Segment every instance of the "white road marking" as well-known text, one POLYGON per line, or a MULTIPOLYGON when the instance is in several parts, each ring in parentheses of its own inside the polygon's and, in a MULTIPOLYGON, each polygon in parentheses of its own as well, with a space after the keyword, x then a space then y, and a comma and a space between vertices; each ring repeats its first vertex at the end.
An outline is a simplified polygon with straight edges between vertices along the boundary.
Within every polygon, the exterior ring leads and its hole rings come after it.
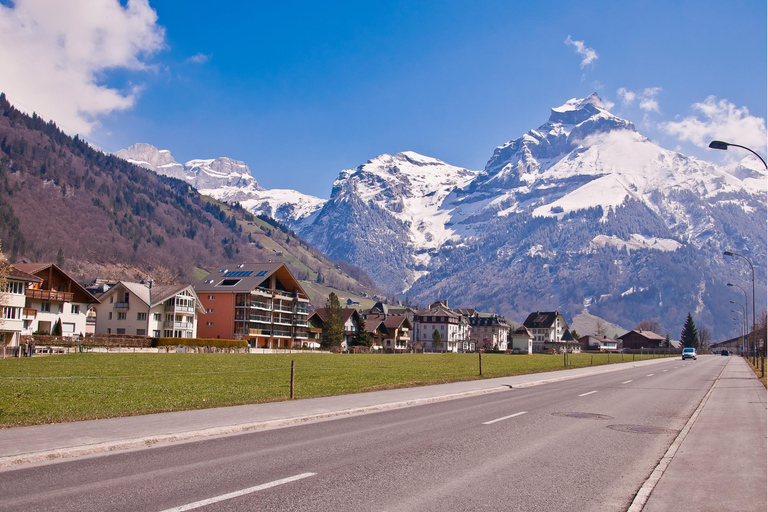
POLYGON ((622 384, 627 384, 632 382, 632 380, 627 380, 629 381, 622 382, 622 384))
POLYGON ((649 374, 645 377, 649 377, 655 375, 653 374, 649 374))
POLYGON ((663 370, 663 372, 667 372, 669 370, 663 370))
POLYGON ((181 512, 198 508, 226 500, 252 493, 299 480, 310 477, 317 473, 305 473, 252 487, 229 493, 173 508, 167 509, 160 512, 181 512))
POLYGON ((487 425, 491 424, 508 419, 522 415, 527 413, 527 411, 523 411, 514 414, 499 418, 486 422, 483 423, 483 425, 487 425))
POLYGON ((592 391, 578 395, 580 397, 586 396, 594 393, 597 393, 597 391, 592 391))

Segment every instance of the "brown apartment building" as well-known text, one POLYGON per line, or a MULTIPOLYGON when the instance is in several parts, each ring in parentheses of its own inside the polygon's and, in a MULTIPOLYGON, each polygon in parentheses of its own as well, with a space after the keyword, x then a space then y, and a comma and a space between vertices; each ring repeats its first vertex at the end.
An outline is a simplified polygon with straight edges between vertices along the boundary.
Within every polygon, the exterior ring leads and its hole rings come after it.
POLYGON ((309 297, 283 263, 253 263, 227 266, 210 273, 205 279, 194 284, 194 289, 207 312, 198 319, 198 338, 246 339, 251 347, 268 348, 287 348, 298 347, 309 338, 308 319, 309 297))

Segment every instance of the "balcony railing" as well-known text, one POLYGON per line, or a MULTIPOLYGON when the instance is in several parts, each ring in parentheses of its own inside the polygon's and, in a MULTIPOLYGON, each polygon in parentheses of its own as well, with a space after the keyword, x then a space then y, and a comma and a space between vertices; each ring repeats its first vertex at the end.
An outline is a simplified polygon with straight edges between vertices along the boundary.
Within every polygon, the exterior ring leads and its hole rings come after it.
POLYGON ((163 324, 165 329, 192 330, 194 324, 187 322, 181 322, 167 321, 163 324))
POLYGON ((255 315, 250 315, 248 320, 252 322, 271 323, 271 319, 269 316, 255 315))
POLYGON ((69 292, 62 292, 50 290, 30 289, 29 288, 25 290, 25 296, 28 298, 50 301, 73 302, 73 293, 69 292))
POLYGON ((252 308, 259 309, 270 311, 272 310, 272 304, 266 302, 254 301, 250 304, 251 309, 252 308))
POLYGON ((195 309, 194 307, 189 306, 177 305, 172 303, 170 304, 166 304, 164 310, 167 312, 175 311, 181 313, 194 313, 195 309))
POLYGON ((119 311, 129 310, 130 309, 129 302, 118 302, 113 305, 113 309, 119 311))
POLYGON ((23 308, 22 314, 22 318, 25 319, 31 319, 35 318, 37 314, 37 310, 32 308, 23 308))

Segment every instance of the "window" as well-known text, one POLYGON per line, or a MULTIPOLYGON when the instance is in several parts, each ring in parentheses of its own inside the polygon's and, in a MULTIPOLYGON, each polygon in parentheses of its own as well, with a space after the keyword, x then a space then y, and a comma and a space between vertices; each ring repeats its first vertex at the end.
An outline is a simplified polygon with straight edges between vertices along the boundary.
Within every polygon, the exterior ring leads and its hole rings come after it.
POLYGON ((136 334, 140 336, 144 336, 146 331, 144 330, 146 329, 137 329, 136 334))
POLYGON ((213 327, 214 326, 214 322, 208 322, 205 324, 209 327, 213 327))
POLYGON ((214 313, 215 311, 215 310, 211 308, 212 309, 208 309, 207 312, 208 313, 214 313))
POLYGON ((110 303, 113 303, 114 301, 114 296, 110 296, 110 303))
POLYGON ((159 337, 160 335, 160 331, 158 330, 153 330, 153 336, 155 337, 159 337))
POLYGON ((80 306, 75 304, 72 304, 71 307, 71 314, 79 314, 80 312, 80 306))
POLYGON ((144 312, 138 312, 137 315, 137 320, 141 321, 145 321, 147 317, 147 314, 144 312))
POLYGON ((58 307, 58 313, 61 314, 63 313, 63 304, 59 304, 58 307))
POLYGON ((126 320, 126 312, 118 312, 117 319, 120 320, 126 320))
POLYGON ((209 295, 208 298, 208 300, 215 300, 215 296, 213 295, 209 295))
POLYGON ((125 329, 123 328, 117 328, 117 332, 115 332, 119 335, 120 334, 125 334, 125 329))
MULTIPOLYGON (((153 316, 154 321, 161 321, 162 317, 163 316, 159 313, 155 313, 153 316)), ((159 333, 158 334, 159 336, 159 333)))
POLYGON ((237 285, 241 280, 239 279, 224 279, 216 286, 225 286, 229 287, 237 285))
POLYGON ((111 328, 107 328, 107 334, 111 334, 111 328))
POLYGON ((111 320, 112 320, 112 316, 113 314, 114 313, 110 312, 108 314, 108 319, 111 320))
POLYGON ((41 305, 41 307, 40 311, 43 312, 51 312, 50 303, 47 302, 43 302, 41 305))

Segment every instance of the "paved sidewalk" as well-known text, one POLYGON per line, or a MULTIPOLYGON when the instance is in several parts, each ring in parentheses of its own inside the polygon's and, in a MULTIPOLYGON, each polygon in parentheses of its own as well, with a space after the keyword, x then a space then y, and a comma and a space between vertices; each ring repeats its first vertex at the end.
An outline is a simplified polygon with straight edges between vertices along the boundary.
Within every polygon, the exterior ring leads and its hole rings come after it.
POLYGON ((767 421, 766 390, 742 357, 731 357, 696 418, 649 497, 642 512, 685 511, 713 511, 764 512, 768 510, 767 495, 767 421))
POLYGON ((500 378, 310 399, 188 411, 4 429, 0 429, 0 468, 23 464, 120 450, 141 448, 164 443, 200 439, 207 437, 274 428, 295 424, 330 419, 342 416, 390 409, 494 392, 601 373, 620 371, 627 368, 655 364, 669 360, 661 358, 643 361, 500 378))

